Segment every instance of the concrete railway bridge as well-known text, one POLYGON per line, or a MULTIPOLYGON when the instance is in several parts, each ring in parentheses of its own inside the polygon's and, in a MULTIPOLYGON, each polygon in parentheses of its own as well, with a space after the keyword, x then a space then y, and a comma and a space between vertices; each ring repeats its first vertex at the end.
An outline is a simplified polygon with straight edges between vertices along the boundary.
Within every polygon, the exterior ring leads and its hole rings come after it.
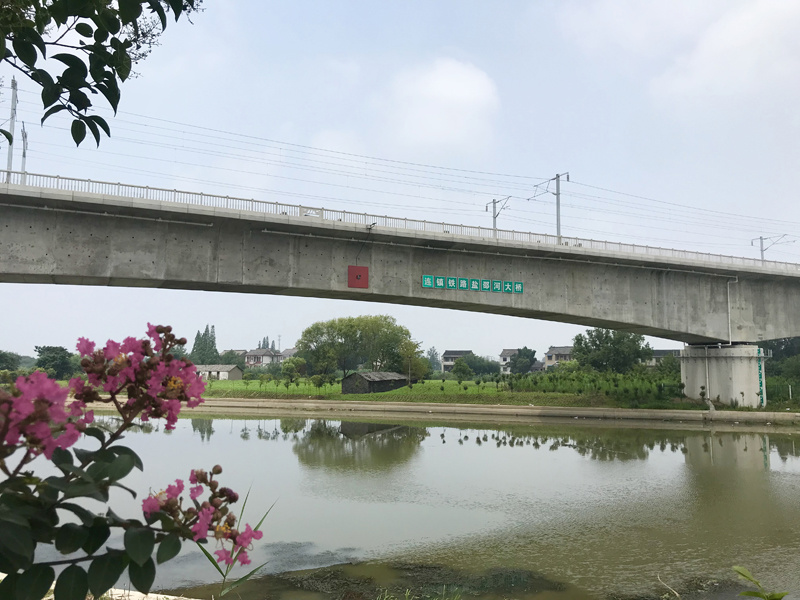
POLYGON ((687 395, 699 399, 702 385, 708 397, 757 407, 766 402, 760 341, 800 335, 800 265, 686 251, 417 220, 171 190, 15 172, 0 172, 0 269, 0 282, 119 286, 241 292, 345 299, 458 309, 616 329, 682 341, 682 377, 687 395))

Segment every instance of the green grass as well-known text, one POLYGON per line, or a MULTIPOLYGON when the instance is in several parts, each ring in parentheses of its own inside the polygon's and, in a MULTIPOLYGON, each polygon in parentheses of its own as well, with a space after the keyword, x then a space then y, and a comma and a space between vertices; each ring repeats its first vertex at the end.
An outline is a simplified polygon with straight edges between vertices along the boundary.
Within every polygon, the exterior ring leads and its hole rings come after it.
MULTIPOLYGON (((596 392, 588 393, 546 391, 509 391, 493 383, 477 384, 471 381, 460 384, 453 380, 429 380, 387 392, 368 394, 342 395, 340 383, 319 389, 303 380, 298 387, 294 383, 288 389, 282 384, 276 387, 272 381, 260 386, 258 381, 245 382, 241 381, 211 381, 204 394, 204 398, 315 398, 359 401, 440 403, 447 404, 480 404, 522 406, 579 407, 619 408, 632 406, 631 402, 596 392)), ((634 407, 672 409, 705 409, 705 404, 688 400, 652 399, 638 399, 634 407)))

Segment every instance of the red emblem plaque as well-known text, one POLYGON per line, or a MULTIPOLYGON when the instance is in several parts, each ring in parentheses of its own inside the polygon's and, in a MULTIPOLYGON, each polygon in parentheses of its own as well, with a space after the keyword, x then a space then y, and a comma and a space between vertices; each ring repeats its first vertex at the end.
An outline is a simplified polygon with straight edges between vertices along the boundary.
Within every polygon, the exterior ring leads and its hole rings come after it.
POLYGON ((348 288, 369 288, 369 274, 368 267, 364 266, 348 266, 348 288))

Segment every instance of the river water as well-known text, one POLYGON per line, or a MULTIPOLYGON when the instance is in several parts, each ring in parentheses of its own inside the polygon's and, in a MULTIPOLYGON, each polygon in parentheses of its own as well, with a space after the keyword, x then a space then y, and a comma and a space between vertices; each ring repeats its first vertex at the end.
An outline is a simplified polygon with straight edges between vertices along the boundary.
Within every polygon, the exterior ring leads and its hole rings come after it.
MULTIPOLYGON (((187 480, 190 469, 223 465, 222 483, 250 496, 244 521, 254 523, 274 504, 262 527, 265 535, 250 554, 254 565, 267 562, 259 578, 238 589, 244 600, 259 598, 377 598, 365 583, 400 593, 406 588, 431 597, 443 587, 462 590, 464 597, 564 599, 639 597, 670 594, 657 579, 687 592, 701 584, 729 592, 733 565, 745 565, 771 590, 788 591, 800 599, 800 438, 797 433, 619 428, 596 424, 468 425, 384 423, 380 425, 329 420, 288 418, 239 420, 181 419, 174 433, 150 428, 128 434, 125 443, 141 454, 146 472, 131 475, 125 482, 141 492, 162 489, 177 477, 187 480)), ((218 575, 194 546, 186 543, 179 557, 158 568, 157 588, 196 597, 218 596, 218 575)), ((141 503, 122 494, 114 498, 115 511, 136 516, 141 503)), ((738 589, 716 597, 734 597, 738 589)))

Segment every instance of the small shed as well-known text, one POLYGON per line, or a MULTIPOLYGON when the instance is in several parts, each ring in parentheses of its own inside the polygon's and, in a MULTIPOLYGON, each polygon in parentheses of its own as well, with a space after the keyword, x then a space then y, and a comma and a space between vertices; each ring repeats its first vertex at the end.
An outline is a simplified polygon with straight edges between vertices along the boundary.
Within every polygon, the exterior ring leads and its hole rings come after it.
POLYGON ((243 374, 241 369, 235 365, 221 365, 196 365, 197 372, 204 380, 241 380, 243 374))
POLYGON ((390 391, 402 387, 407 384, 407 378, 403 375, 391 372, 365 372, 361 373, 353 373, 342 379, 342 394, 353 394, 374 393, 390 391))

